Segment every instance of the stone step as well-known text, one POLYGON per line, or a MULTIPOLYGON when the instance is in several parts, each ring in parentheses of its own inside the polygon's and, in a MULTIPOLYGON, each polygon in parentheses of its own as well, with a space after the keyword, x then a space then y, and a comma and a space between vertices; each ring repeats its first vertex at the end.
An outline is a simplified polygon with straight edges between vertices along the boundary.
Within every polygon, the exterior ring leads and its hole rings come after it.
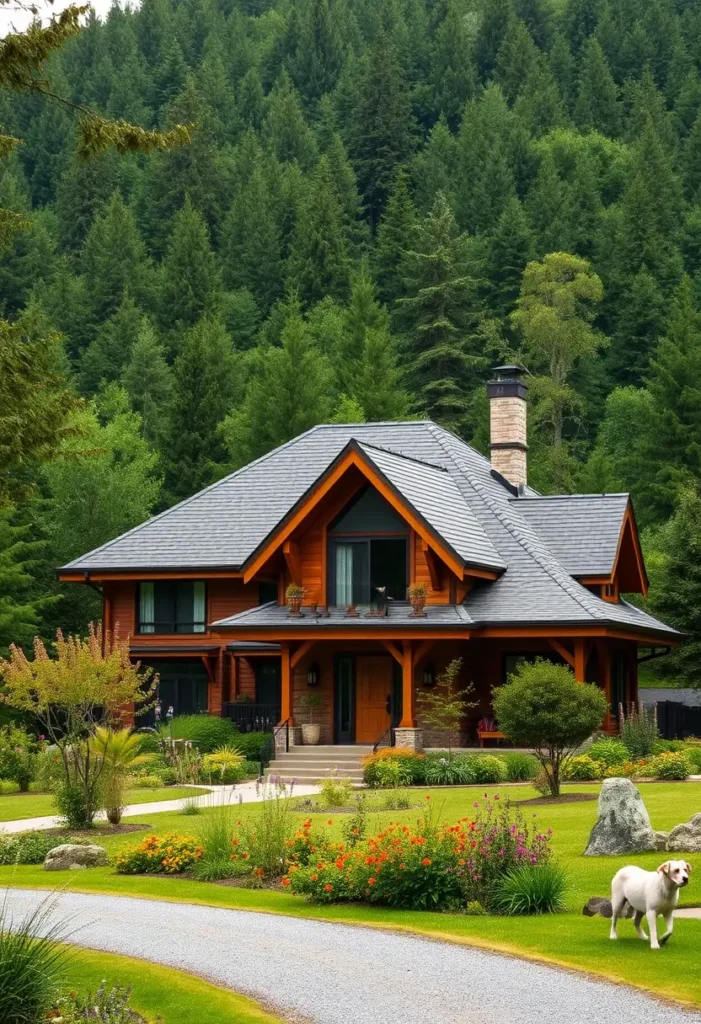
MULTIPOLYGON (((328 778, 330 773, 317 769, 299 769, 282 766, 275 767, 275 761, 265 771, 266 776, 278 777, 284 781, 289 781, 293 779, 299 782, 310 783, 316 783, 321 782, 328 778)), ((350 770, 338 771, 334 777, 340 779, 348 779, 355 783, 360 784, 363 780, 362 770, 350 770)))
POLYGON ((276 756, 277 760, 293 761, 297 761, 301 760, 318 763, 329 764, 360 764, 366 755, 361 756, 348 754, 332 755, 320 755, 311 751, 307 748, 291 748, 290 752, 279 751, 276 756))

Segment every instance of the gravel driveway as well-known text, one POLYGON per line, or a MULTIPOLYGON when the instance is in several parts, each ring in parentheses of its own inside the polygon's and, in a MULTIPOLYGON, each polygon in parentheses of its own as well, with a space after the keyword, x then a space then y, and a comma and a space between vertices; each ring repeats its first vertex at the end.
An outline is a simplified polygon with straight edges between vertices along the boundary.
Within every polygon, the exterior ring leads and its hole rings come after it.
MULTIPOLYGON (((139 957, 197 974, 275 1006, 283 1016, 326 1024, 543 1024, 543 1020, 560 1024, 701 1024, 701 1014, 665 1005, 634 990, 599 982, 577 974, 468 948, 394 933, 280 916, 113 896, 66 893, 56 896, 57 914, 69 918, 75 941, 92 948, 139 957)), ((8 889, 8 907, 16 919, 45 900, 47 894, 29 890, 8 889)))

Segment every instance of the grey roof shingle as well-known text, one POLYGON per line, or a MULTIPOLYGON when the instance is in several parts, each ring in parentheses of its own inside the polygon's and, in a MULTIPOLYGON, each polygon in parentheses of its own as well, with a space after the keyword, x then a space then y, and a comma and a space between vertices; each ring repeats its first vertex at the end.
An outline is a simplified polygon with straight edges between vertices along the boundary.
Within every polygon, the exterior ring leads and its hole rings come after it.
POLYGON ((521 515, 528 522, 567 571, 576 577, 607 575, 613 570, 624 520, 629 501, 628 494, 543 496, 514 499, 521 515))
POLYGON ((432 628, 439 627, 469 627, 472 623, 468 612, 464 605, 433 605, 426 608, 424 617, 416 617, 409 602, 389 601, 388 613, 385 617, 367 616, 360 608, 358 618, 347 617, 344 609, 330 608, 327 616, 311 615, 308 609, 303 609, 303 615, 298 618, 290 616, 288 607, 270 603, 242 612, 213 624, 218 628, 240 627, 246 629, 288 627, 304 629, 310 626, 338 629, 343 626, 354 628, 361 624, 363 628, 402 627, 432 628))
MULTIPOLYGON (((628 604, 606 603, 577 582, 572 573, 610 571, 597 568, 610 564, 614 536, 618 537, 626 496, 600 496, 590 499, 544 499, 527 489, 526 496, 514 499, 512 490, 493 474, 488 460, 456 436, 429 421, 376 424, 324 425, 313 429, 140 526, 64 567, 70 570, 130 570, 240 568, 352 441, 385 477, 466 562, 507 570, 495 581, 474 586, 454 623, 462 628, 493 624, 610 624, 674 638, 675 631, 628 604), (568 508, 578 510, 568 547, 568 508), (550 509, 557 522, 548 531, 546 511, 550 509), (589 544, 595 554, 587 563, 589 544)), ((286 612, 254 610, 234 619, 248 626, 261 621, 261 616, 282 614, 287 625, 286 612)), ((436 610, 435 616, 455 614, 436 610)))

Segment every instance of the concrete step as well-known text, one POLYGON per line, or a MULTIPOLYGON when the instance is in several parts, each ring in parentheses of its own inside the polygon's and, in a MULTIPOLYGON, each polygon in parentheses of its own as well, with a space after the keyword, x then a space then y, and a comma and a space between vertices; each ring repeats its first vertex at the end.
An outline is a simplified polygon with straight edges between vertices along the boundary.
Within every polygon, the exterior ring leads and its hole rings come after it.
POLYGON ((358 756, 344 755, 337 756, 333 755, 322 756, 308 752, 305 748, 299 749, 295 748, 287 752, 282 751, 277 753, 276 758, 282 761, 297 762, 302 761, 319 764, 361 764, 364 758, 358 756))
POLYGON ((361 777, 362 769, 360 765, 341 766, 316 764, 312 763, 300 764, 293 764, 275 759, 269 766, 270 770, 277 774, 281 772, 313 775, 322 778, 335 774, 339 777, 346 777, 351 775, 361 777))

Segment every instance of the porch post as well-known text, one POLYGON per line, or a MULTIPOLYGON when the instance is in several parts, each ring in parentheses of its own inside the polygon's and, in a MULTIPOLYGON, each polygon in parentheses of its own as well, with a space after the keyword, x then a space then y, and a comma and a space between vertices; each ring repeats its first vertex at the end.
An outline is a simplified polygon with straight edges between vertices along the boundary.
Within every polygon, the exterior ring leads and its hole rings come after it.
POLYGON ((576 638, 574 641, 574 672, 576 681, 583 684, 586 680, 586 650, 584 638, 576 638))
POLYGON ((422 730, 417 727, 416 708, 416 698, 414 682, 414 675, 413 644, 405 641, 402 645, 402 718, 398 726, 395 730, 395 740, 396 746, 419 751, 423 748, 422 730))
POLYGON ((281 722, 289 720, 292 726, 293 692, 293 676, 291 664, 291 656, 289 643, 282 643, 281 648, 281 722))
POLYGON ((617 713, 617 709, 611 709, 611 689, 612 685, 611 672, 611 651, 609 645, 602 641, 598 646, 599 661, 601 668, 601 678, 600 682, 604 691, 608 705, 607 713, 604 719, 604 730, 607 732, 616 732, 615 726, 617 713))

